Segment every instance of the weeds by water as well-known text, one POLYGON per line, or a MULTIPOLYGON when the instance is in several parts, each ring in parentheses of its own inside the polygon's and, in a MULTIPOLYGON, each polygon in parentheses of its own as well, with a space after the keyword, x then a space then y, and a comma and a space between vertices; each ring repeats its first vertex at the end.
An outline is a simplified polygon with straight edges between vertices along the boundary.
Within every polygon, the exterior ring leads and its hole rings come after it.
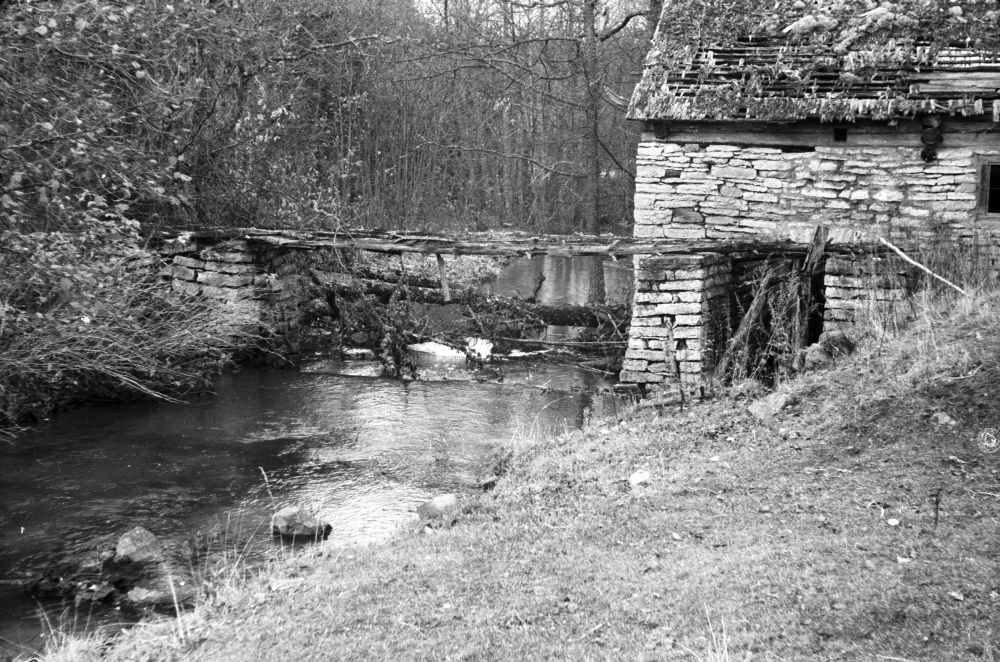
POLYGON ((145 397, 167 400, 192 389, 207 387, 234 348, 252 341, 250 336, 220 314, 216 307, 203 300, 176 295, 158 281, 153 265, 137 270, 127 261, 107 265, 107 285, 102 288, 100 302, 85 309, 75 307, 72 300, 51 304, 35 313, 15 309, 16 302, 0 301, 0 311, 16 311, 3 316, 0 332, 0 423, 8 433, 17 422, 40 420, 57 408, 74 402, 145 397))
MULTIPOLYGON (((1000 564, 994 548, 1000 532, 1000 456, 976 446, 977 433, 1000 422, 994 393, 1000 385, 998 293, 984 291, 968 302, 933 293, 915 301, 908 328, 883 323, 855 356, 781 385, 784 406, 764 420, 747 412, 748 401, 735 396, 659 414, 642 409, 560 436, 522 434, 512 439, 499 487, 469 504, 455 527, 424 535, 412 532, 363 550, 322 546, 224 586, 188 620, 184 660, 321 659, 332 651, 346 659, 644 659, 673 660, 996 659, 1000 652, 1000 564), (642 467, 650 479, 633 487, 626 479, 642 467)), ((115 642, 102 659, 167 658, 179 647, 168 627, 139 629, 115 642)))

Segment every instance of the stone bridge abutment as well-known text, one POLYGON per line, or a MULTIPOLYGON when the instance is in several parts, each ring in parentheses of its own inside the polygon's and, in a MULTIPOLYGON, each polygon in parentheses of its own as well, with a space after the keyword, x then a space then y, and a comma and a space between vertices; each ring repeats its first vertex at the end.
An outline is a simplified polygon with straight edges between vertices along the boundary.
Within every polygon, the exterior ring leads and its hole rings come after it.
POLYGON ((161 274, 174 290, 188 295, 199 296, 214 303, 234 330, 270 335, 279 349, 294 352, 298 350, 302 306, 305 302, 309 283, 309 267, 315 258, 307 252, 290 250, 237 238, 216 243, 182 238, 166 242, 162 250, 168 262, 161 274))

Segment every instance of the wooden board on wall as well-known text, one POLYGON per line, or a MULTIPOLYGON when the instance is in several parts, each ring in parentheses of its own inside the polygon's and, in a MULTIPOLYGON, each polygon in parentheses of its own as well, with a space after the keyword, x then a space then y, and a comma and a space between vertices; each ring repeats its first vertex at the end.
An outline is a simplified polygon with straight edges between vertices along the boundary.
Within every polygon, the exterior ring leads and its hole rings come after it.
MULTIPOLYGON (((886 122, 824 123, 813 121, 790 123, 738 122, 647 122, 642 135, 642 141, 782 147, 797 150, 820 146, 829 147, 845 146, 876 147, 922 147, 921 136, 926 127, 918 120, 900 120, 893 126, 886 122)), ((944 117, 941 129, 943 140, 942 147, 1000 147, 1000 125, 992 122, 950 120, 944 117)))

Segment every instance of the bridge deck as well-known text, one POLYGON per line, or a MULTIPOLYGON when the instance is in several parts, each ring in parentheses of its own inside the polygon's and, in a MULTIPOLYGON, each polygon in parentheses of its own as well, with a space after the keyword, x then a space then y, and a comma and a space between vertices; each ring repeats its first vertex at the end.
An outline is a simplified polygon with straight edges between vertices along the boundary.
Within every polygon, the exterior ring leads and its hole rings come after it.
MULTIPOLYGON (((562 235, 514 236, 498 238, 481 236, 451 237, 439 235, 375 232, 369 230, 319 231, 311 232, 240 228, 221 230, 204 230, 177 234, 173 236, 203 241, 238 239, 294 250, 353 249, 395 254, 408 253, 451 255, 537 256, 599 256, 617 258, 638 255, 663 255, 711 252, 749 257, 773 254, 807 254, 811 244, 786 241, 769 241, 667 240, 633 238, 607 235, 562 235)), ((876 253, 885 252, 879 245, 854 243, 830 243, 825 246, 828 253, 876 253)))

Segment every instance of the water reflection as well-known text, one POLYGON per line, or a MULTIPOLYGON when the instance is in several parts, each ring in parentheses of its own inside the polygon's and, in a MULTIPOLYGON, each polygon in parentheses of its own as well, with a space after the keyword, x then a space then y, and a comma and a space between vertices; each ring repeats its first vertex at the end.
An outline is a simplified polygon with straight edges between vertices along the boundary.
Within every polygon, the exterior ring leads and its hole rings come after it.
MULTIPOLYGON (((521 258, 510 263, 496 279, 484 284, 486 290, 496 295, 526 299, 534 297, 537 302, 550 305, 574 305, 599 304, 624 305, 630 303, 633 284, 633 273, 630 261, 618 261, 597 257, 560 257, 547 255, 530 258, 521 258)), ((539 334, 538 339, 552 341, 572 340, 579 332, 580 328, 550 325, 539 334)))
POLYGON ((530 258, 522 258, 512 261, 497 278, 485 284, 487 290, 500 296, 524 298, 534 297, 538 302, 553 305, 584 305, 589 303, 626 304, 630 301, 633 274, 630 261, 617 261, 596 257, 560 257, 549 255, 530 258))
MULTIPOLYGON (((549 433, 579 426, 589 411, 602 415, 616 405, 610 397, 535 388, 528 385, 577 386, 594 384, 594 374, 565 367, 530 365, 512 371, 504 384, 463 381, 414 382, 342 376, 321 365, 308 372, 248 370, 221 378, 216 396, 181 406, 142 404, 83 409, 67 413, 0 449, 0 563, 5 581, 35 571, 140 524, 165 539, 172 554, 181 555, 191 537, 215 529, 266 552, 272 544, 265 525, 275 503, 296 502, 308 504, 334 525, 333 543, 379 541, 412 517, 417 505, 436 493, 468 487, 475 482, 489 451, 515 435, 549 433)), ((0 584, 0 638, 38 637, 34 606, 10 584, 0 584)))

